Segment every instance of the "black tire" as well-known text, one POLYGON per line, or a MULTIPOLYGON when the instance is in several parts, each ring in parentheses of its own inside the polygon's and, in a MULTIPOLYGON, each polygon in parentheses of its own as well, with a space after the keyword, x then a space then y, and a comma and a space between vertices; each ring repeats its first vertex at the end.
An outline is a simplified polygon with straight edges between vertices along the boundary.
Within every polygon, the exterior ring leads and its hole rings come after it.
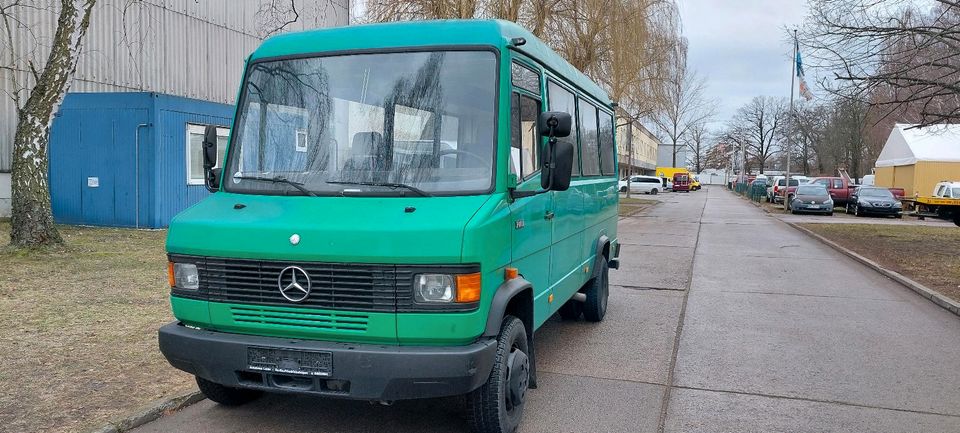
POLYGON ((898 219, 902 219, 903 215, 902 214, 898 214, 894 216, 896 217, 894 218, 898 219))
POLYGON ((229 387, 209 381, 198 376, 196 376, 196 382, 200 390, 206 398, 219 404, 226 406, 237 406, 245 404, 257 399, 262 395, 262 392, 254 390, 244 389, 229 387))
POLYGON ((530 371, 528 354, 527 335, 523 323, 516 317, 508 315, 503 320, 498 340, 495 363, 485 384, 467 395, 468 422, 472 430, 477 433, 514 433, 521 422, 524 405, 524 399, 529 380, 530 371), (513 376, 512 372, 518 372, 519 376, 513 376), (515 402, 519 398, 519 405, 515 402))
POLYGON ((558 311, 559 316, 564 320, 575 321, 579 319, 583 312, 583 302, 580 302, 573 299, 569 299, 558 311))
POLYGON ((832 217, 833 216, 833 212, 830 212, 825 215, 830 216, 832 217))
POLYGON ((627 191, 627 187, 625 186, 623 187, 621 187, 619 191, 622 193, 628 192, 627 191))
POLYGON ((955 225, 960 226, 960 215, 959 215, 955 217, 954 220, 955 225))
POLYGON ((601 260, 599 271, 597 276, 587 283, 585 293, 587 298, 583 306, 583 315, 586 320, 592 322, 599 322, 603 320, 605 316, 607 308, 609 295, 608 265, 607 260, 601 260))
POLYGON ((655 188, 651 190, 650 194, 655 195, 657 195, 659 191, 657 190, 659 189, 655 188))
POLYGON ((856 217, 860 217, 864 216, 864 215, 859 206, 860 205, 854 205, 854 214, 856 217))

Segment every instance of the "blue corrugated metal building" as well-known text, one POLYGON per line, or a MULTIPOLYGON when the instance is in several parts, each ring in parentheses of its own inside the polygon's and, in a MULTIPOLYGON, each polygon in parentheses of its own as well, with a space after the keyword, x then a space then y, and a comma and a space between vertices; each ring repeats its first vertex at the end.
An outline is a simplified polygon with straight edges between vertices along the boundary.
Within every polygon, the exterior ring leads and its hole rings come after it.
POLYGON ((68 93, 52 125, 49 150, 50 187, 54 217, 58 223, 149 228, 165 227, 176 214, 207 196, 208 192, 203 183, 201 142, 205 125, 225 126, 220 131, 220 155, 224 150, 229 126, 234 113, 233 106, 149 92, 117 93, 68 93))

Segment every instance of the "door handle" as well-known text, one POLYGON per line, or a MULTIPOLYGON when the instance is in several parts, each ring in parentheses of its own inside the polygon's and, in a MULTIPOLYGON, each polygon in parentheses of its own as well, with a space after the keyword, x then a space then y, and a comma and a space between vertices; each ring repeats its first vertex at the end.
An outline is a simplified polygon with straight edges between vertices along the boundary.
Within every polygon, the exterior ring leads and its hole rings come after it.
POLYGON ((545 214, 544 219, 547 220, 552 220, 555 216, 554 212, 550 211, 547 211, 545 214))

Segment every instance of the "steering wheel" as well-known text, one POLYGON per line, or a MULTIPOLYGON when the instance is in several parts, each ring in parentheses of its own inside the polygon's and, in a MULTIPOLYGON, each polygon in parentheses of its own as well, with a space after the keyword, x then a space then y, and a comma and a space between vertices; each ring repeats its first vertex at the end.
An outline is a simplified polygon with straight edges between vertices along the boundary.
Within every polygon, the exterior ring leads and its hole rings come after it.
POLYGON ((449 154, 462 155, 470 157, 478 161, 486 168, 491 168, 491 163, 486 159, 474 153, 457 149, 446 149, 438 152, 437 155, 438 158, 449 154))

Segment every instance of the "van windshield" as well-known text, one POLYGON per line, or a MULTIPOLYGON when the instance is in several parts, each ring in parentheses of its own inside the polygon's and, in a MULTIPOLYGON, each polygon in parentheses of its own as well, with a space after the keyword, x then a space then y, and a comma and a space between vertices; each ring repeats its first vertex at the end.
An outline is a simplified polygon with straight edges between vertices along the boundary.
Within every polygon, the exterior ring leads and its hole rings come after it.
POLYGON ((484 193, 492 187, 495 146, 496 56, 492 51, 436 51, 342 55, 257 62, 248 69, 224 177, 224 190, 242 193, 296 195, 415 195, 484 193))

